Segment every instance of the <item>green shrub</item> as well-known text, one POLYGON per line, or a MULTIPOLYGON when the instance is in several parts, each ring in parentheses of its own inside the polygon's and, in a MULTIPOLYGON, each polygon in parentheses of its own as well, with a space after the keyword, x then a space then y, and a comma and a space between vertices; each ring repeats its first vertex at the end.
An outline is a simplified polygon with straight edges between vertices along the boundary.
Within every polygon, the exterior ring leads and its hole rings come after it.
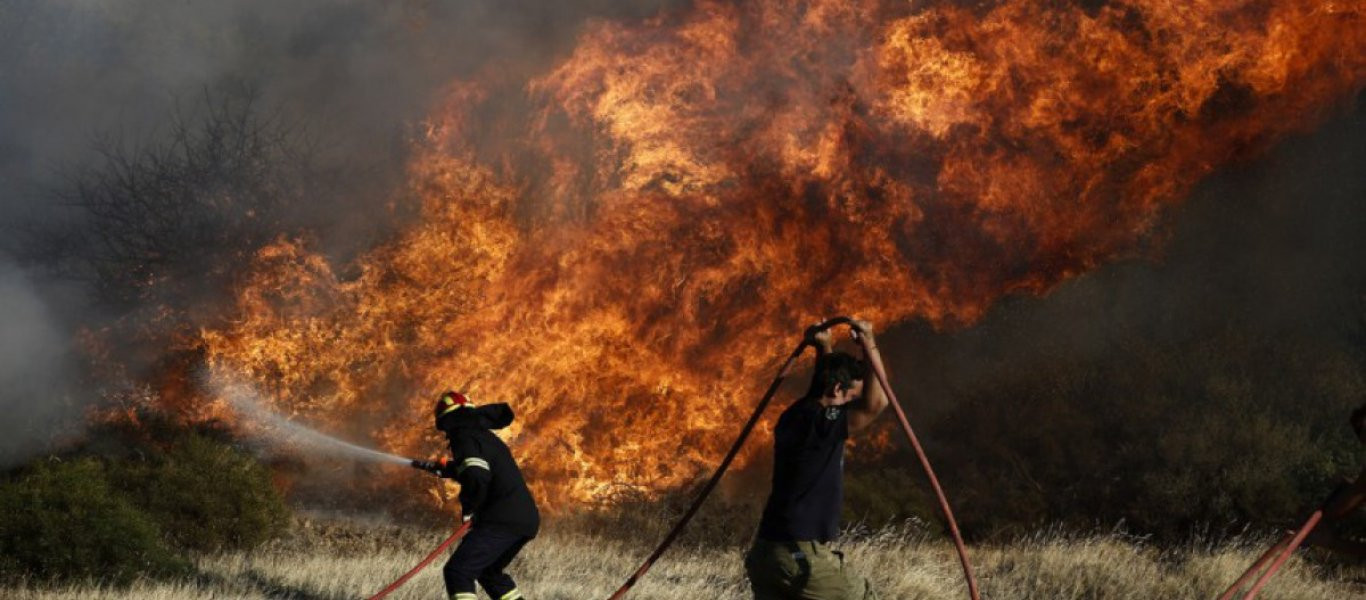
POLYGON ((155 577, 183 574, 190 568, 182 553, 249 549, 285 531, 290 513, 262 465, 234 446, 222 430, 186 427, 149 414, 125 423, 111 423, 92 431, 84 449, 64 462, 48 458, 10 474, 0 482, 0 578, 11 580, 24 578, 44 581, 94 579, 121 586, 140 576, 155 577))
POLYGON ((168 575, 182 572, 189 566, 164 544, 159 529, 152 519, 108 486, 104 466, 97 460, 84 458, 66 462, 40 462, 25 473, 0 483, 0 576, 7 580, 26 578, 42 580, 71 579, 94 579, 117 585, 127 584, 139 575, 168 575))
POLYGON ((282 533, 288 524, 289 512, 281 496, 273 487, 267 470, 252 457, 227 444, 209 439, 199 434, 190 433, 174 436, 160 451, 147 453, 143 459, 118 461, 110 467, 111 482, 159 525, 170 542, 178 548, 201 552, 249 549, 282 533))

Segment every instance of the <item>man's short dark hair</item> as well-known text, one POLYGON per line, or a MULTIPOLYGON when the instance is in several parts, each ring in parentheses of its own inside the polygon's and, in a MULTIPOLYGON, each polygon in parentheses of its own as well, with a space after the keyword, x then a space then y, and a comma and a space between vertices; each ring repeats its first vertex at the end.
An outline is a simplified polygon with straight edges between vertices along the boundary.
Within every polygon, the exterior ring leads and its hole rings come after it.
POLYGON ((812 398, 818 398, 833 393, 837 385, 847 388, 852 386, 854 381, 866 379, 868 369, 866 363, 850 354, 836 351, 823 354, 816 362, 811 384, 805 397, 812 398))

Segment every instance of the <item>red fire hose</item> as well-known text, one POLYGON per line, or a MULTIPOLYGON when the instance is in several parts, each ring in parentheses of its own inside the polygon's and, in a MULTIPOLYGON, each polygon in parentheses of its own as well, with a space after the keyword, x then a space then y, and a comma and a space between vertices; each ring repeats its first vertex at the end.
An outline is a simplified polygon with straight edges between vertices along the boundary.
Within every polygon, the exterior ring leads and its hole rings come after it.
POLYGON ((1325 512, 1321 509, 1316 511, 1293 533, 1288 533, 1262 555, 1220 596, 1218 600, 1230 600, 1236 592, 1240 588, 1270 560, 1270 565, 1258 578, 1250 590, 1243 596, 1243 600, 1253 600, 1262 589, 1293 554, 1323 518, 1325 512), (1275 560, 1271 561, 1274 555, 1275 560))
POLYGON ((980 600, 978 586, 957 524, 946 496, 923 449, 889 383, 879 355, 872 352, 866 337, 860 336, 859 341, 890 404, 893 409, 906 436, 917 456, 927 476, 936 495, 942 512, 949 527, 968 587, 971 600, 980 600))
POLYGON ((467 533, 472 524, 472 521, 466 521, 449 537, 414 567, 399 578, 369 598, 369 600, 378 600, 384 598, 407 582, 412 577, 428 565, 453 544, 467 533))

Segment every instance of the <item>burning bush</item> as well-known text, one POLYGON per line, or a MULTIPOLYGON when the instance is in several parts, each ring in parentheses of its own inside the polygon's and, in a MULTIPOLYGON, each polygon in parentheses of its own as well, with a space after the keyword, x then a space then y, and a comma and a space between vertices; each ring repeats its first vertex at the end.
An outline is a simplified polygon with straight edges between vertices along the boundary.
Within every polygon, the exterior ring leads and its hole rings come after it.
POLYGON ((105 467, 99 460, 85 458, 67 462, 40 462, 27 472, 0 485, 0 577, 7 579, 96 579, 116 584, 127 584, 140 575, 166 575, 184 571, 189 565, 164 544, 159 527, 149 515, 141 511, 127 498, 115 492, 105 475, 105 467))
POLYGON ((1166 2, 1037 3, 759 2, 701 2, 641 23, 595 22, 565 58, 529 81, 508 74, 453 82, 414 146, 407 192, 420 217, 353 262, 332 261, 323 245, 287 237, 255 251, 222 323, 202 326, 198 340, 210 365, 239 372, 272 392, 273 407, 290 414, 326 407, 325 427, 363 430, 388 451, 414 454, 434 443, 428 428, 413 427, 434 391, 475 380, 477 397, 512 402, 520 417, 510 430, 534 489, 552 511, 592 502, 623 487, 662 493, 705 475, 798 325, 844 311, 887 324, 921 320, 946 328, 974 323, 1005 294, 1040 293, 1112 259, 1150 250, 1155 226, 1206 174, 1307 126, 1361 88, 1361 10, 1306 0, 1216 3, 1176 9, 1166 2))

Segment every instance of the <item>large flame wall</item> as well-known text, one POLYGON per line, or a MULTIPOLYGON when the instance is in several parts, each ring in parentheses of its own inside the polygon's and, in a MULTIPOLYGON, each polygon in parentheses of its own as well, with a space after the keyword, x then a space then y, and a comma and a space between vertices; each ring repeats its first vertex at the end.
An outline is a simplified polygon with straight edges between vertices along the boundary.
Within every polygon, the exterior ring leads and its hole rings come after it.
POLYGON ((917 317, 952 326, 970 323, 1005 293, 1045 291, 1063 279, 1136 249, 1163 211, 1213 168, 1261 150, 1284 134, 1306 128, 1366 82, 1366 8, 1362 3, 1309 0, 1195 1, 934 3, 766 0, 704 3, 642 23, 592 23, 571 55, 530 81, 515 81, 494 66, 486 77, 455 83, 431 118, 411 168, 412 191, 421 199, 421 219, 350 266, 335 268, 296 239, 262 248, 237 300, 239 318, 202 334, 212 363, 246 373, 275 395, 280 407, 353 430, 363 424, 387 450, 423 455, 436 447, 427 416, 434 391, 476 380, 475 400, 512 402, 521 417, 511 434, 544 502, 553 505, 602 497, 622 488, 652 490, 689 482, 718 458, 762 388, 764 378, 804 325, 822 316, 851 312, 885 325, 917 317))

